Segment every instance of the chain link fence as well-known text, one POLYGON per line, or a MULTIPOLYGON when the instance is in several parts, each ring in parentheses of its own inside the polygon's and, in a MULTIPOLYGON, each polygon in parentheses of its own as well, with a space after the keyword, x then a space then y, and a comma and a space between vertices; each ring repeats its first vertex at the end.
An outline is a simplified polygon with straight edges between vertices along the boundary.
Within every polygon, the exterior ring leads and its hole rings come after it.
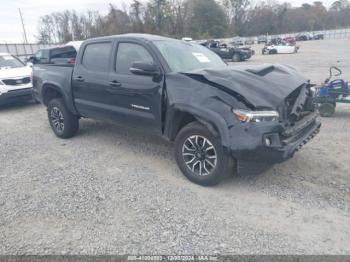
MULTIPOLYGON (((45 48, 54 47, 59 44, 38 44, 34 43, 24 44, 4 43, 0 43, 0 53, 9 53, 18 57, 23 61, 24 61, 36 52, 37 50, 45 48)), ((266 39, 270 40, 274 38, 283 38, 289 36, 295 36, 299 34, 309 34, 313 35, 322 34, 324 35, 324 39, 339 39, 350 38, 350 27, 345 29, 325 30, 319 31, 303 32, 295 33, 291 33, 276 35, 268 35, 266 39)), ((252 41, 256 42, 257 36, 252 37, 243 37, 243 39, 252 41)), ((233 38, 229 38, 227 39, 220 39, 225 41, 229 41, 233 38)))
MULTIPOLYGON (((264 35, 267 36, 268 41, 275 38, 282 38, 282 39, 289 36, 294 37, 301 34, 314 35, 322 34, 324 37, 324 39, 343 39, 350 38, 350 28, 347 28, 343 29, 326 30, 314 31, 308 31, 282 34, 274 35, 264 35)), ((249 37, 239 37, 245 41, 257 42, 258 36, 253 36, 249 37)), ((231 38, 218 39, 227 42, 232 41, 233 37, 231 38)))
POLYGON ((29 44, 24 44, 4 43, 0 43, 0 53, 9 53, 18 57, 23 61, 24 61, 32 55, 38 50, 40 49, 52 47, 57 46, 57 44, 29 44))
POLYGON ((324 39, 339 39, 350 38, 350 28, 346 28, 346 29, 325 30, 321 31, 314 31, 308 32, 294 33, 275 35, 271 35, 268 37, 275 38, 279 37, 283 38, 289 36, 296 36, 299 34, 308 34, 315 35, 322 34, 324 35, 324 39))

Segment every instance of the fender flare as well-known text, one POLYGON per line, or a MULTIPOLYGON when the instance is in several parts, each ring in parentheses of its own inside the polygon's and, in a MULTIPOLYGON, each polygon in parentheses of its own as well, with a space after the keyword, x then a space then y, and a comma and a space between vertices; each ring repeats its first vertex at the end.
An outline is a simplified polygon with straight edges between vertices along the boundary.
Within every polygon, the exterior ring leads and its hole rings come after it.
POLYGON ((169 129, 171 125, 170 120, 171 122, 174 116, 174 113, 179 111, 185 113, 193 115, 196 120, 205 126, 215 135, 219 136, 222 144, 225 148, 230 146, 230 137, 227 123, 221 115, 212 110, 207 109, 202 107, 198 107, 186 104, 174 104, 170 109, 167 115, 166 124, 166 128, 165 133, 169 134, 170 130, 169 129))
POLYGON ((55 90, 56 91, 61 94, 68 108, 73 114, 78 115, 78 113, 73 103, 73 98, 67 94, 59 83, 51 81, 44 81, 42 87, 42 100, 44 103, 44 99, 46 91, 46 90, 50 88, 55 90))

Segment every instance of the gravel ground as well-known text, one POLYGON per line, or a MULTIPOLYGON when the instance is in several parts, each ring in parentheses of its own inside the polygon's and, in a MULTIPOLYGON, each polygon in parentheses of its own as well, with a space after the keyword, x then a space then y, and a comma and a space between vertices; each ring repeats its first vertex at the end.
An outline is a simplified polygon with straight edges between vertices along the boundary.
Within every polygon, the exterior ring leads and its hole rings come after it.
MULTIPOLYGON (((83 120, 78 135, 70 140, 60 140, 51 133, 44 106, 27 103, 0 108, 0 254, 197 254, 350 254, 350 173, 350 132, 350 107, 339 105, 333 118, 324 119, 321 133, 290 160, 256 176, 235 176, 212 188, 201 187, 189 182, 178 170, 173 155, 172 146, 159 138, 145 135, 141 131, 127 129, 92 120, 83 120)), ((350 53, 349 40, 302 42, 299 54, 262 56, 260 52, 261 47, 256 47, 258 54, 247 63, 275 62, 292 64, 314 81, 319 82, 327 76, 327 67, 336 63, 343 68, 345 78, 350 78, 350 53)))

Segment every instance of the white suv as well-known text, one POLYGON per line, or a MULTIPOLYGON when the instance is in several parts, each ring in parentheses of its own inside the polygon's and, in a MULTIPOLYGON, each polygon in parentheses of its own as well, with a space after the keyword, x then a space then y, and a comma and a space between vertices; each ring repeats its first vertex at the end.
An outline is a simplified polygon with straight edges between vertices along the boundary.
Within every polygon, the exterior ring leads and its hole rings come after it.
POLYGON ((12 102, 14 100, 29 100, 33 98, 32 93, 31 73, 32 69, 28 67, 16 57, 10 54, 6 53, 0 53, 0 104, 12 102))

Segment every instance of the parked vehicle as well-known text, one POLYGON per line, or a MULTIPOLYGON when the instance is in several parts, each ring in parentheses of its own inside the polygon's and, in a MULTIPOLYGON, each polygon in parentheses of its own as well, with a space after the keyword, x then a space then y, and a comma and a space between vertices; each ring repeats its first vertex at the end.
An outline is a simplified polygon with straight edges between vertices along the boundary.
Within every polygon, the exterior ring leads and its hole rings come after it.
POLYGON ((267 45, 262 49, 262 53, 263 55, 268 54, 286 54, 297 53, 298 49, 298 47, 294 45, 291 45, 287 43, 283 42, 279 43, 281 44, 271 44, 267 45))
POLYGON ((313 40, 323 40, 324 38, 324 34, 317 34, 313 36, 313 40))
POLYGON ((33 99, 32 92, 32 86, 30 77, 31 73, 31 68, 26 66, 21 60, 14 56, 8 53, 0 53, 0 104, 10 103, 16 100, 29 100, 33 99))
POLYGON ((75 51, 78 52, 78 49, 79 51, 81 44, 82 46, 83 41, 70 41, 63 46, 70 46, 74 47, 75 51))
POLYGON ((244 42, 245 45, 252 45, 256 42, 252 39, 246 39, 244 42))
POLYGON ((188 37, 184 37, 180 40, 187 42, 191 42, 194 40, 192 38, 188 37))
POLYGON ((200 45, 158 36, 138 34, 123 35, 97 38, 85 41, 79 51, 75 66, 59 64, 53 65, 37 64, 33 66, 35 95, 47 106, 48 118, 53 131, 59 138, 70 138, 78 132, 79 118, 84 117, 106 120, 126 126, 131 126, 152 133, 162 135, 166 140, 174 141, 176 162, 186 177, 196 183, 207 186, 216 184, 232 171, 234 165, 239 173, 256 172, 259 167, 287 160, 319 131, 320 123, 315 112, 310 89, 307 80, 291 67, 282 65, 270 65, 229 67, 214 53, 200 45))
POLYGON ((29 58, 27 62, 31 63, 32 64, 74 64, 77 53, 77 48, 72 45, 65 45, 63 46, 38 50, 34 55, 29 58))
POLYGON ((329 70, 329 77, 325 80, 323 84, 315 88, 316 93, 315 98, 315 102, 318 106, 319 111, 321 116, 326 117, 331 117, 335 112, 337 102, 338 103, 345 103, 350 104, 350 83, 340 78, 342 74, 342 70, 338 68, 333 66, 329 70))
POLYGON ((243 46, 244 44, 244 42, 242 38, 238 37, 234 37, 231 43, 229 44, 232 44, 234 46, 243 46))
POLYGON ((296 41, 306 41, 311 40, 313 39, 313 35, 308 33, 300 33, 302 34, 298 34, 296 37, 296 41))
POLYGON ((225 60, 229 60, 233 62, 238 62, 243 61, 249 59, 253 55, 253 51, 249 48, 250 49, 244 49, 236 47, 229 46, 225 43, 223 43, 217 40, 211 40, 201 43, 201 45, 205 46, 225 60))
POLYGON ((267 37, 268 36, 262 35, 260 36, 258 36, 257 41, 258 44, 262 43, 266 44, 268 42, 267 37))
POLYGON ((290 36, 283 38, 283 41, 291 45, 295 45, 296 43, 296 38, 291 36, 290 36))

